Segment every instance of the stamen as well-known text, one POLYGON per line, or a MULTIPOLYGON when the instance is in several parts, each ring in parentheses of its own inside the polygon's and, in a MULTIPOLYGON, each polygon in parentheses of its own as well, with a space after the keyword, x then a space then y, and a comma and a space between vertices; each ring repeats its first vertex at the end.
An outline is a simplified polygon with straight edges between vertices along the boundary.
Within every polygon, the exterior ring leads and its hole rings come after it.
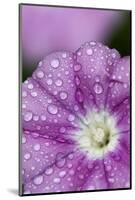
POLYGON ((93 158, 99 158, 103 157, 103 155, 110 151, 114 150, 118 142, 118 137, 119 137, 117 128, 116 127, 116 122, 114 118, 107 112, 101 111, 102 112, 97 112, 93 111, 83 120, 86 121, 87 121, 87 126, 82 126, 82 124, 80 124, 81 130, 75 134, 74 134, 73 138, 76 142, 78 146, 81 151, 87 152, 87 156, 88 155, 93 158))

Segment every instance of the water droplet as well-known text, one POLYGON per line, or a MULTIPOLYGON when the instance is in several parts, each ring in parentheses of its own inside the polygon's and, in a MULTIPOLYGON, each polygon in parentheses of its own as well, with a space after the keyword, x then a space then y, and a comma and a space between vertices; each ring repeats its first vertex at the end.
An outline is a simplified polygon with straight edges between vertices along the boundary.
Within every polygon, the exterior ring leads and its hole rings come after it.
POLYGON ((22 108, 25 109, 26 108, 26 104, 22 104, 22 108))
POLYGON ((68 155, 68 157, 71 161, 73 158, 73 153, 72 153, 68 155))
POLYGON ((57 59, 55 59, 51 61, 51 65, 54 69, 55 68, 59 67, 59 60, 57 59))
POLYGON ((35 144, 33 148, 34 148, 35 151, 39 151, 40 149, 40 144, 35 144))
POLYGON ((43 176, 41 175, 36 177, 35 177, 33 181, 35 185, 40 185, 43 181, 43 176))
POLYGON ((114 183, 115 179, 114 181, 114 178, 108 178, 108 180, 110 183, 114 183))
POLYGON ((60 98, 63 100, 65 100, 67 97, 68 96, 66 92, 60 92, 60 98))
POLYGON ((60 178, 54 178, 53 182, 56 183, 60 183, 61 179, 60 181, 60 178))
POLYGON ((61 79, 57 79, 55 82, 56 86, 62 86, 63 82, 61 79))
POLYGON ((80 110, 79 109, 79 108, 76 104, 74 107, 75 112, 76 111, 80 110))
POLYGON ((53 172, 53 168, 49 168, 45 170, 45 174, 47 175, 51 175, 53 172))
POLYGON ((70 121, 74 121, 75 117, 73 114, 69 114, 68 119, 70 121))
POLYGON ((84 175, 83 174, 79 174, 79 178, 82 179, 84 179, 84 175))
POLYGON ((24 137, 22 137, 22 142, 23 144, 26 143, 26 138, 24 137))
POLYGON ((113 168, 109 165, 106 166, 106 171, 109 171, 113 168))
POLYGON ((22 92, 22 97, 26 97, 27 96, 27 92, 25 91, 22 92))
POLYGON ((123 86, 125 88, 129 87, 128 86, 128 84, 124 83, 123 86))
POLYGON ((112 65, 113 64, 111 59, 108 59, 107 63, 109 64, 107 65, 112 65))
POLYGON ((65 127, 61 127, 60 129, 60 133, 64 133, 66 130, 66 128, 65 127))
POLYGON ((79 71, 81 69, 81 65, 80 64, 76 64, 75 66, 74 64, 74 71, 79 71))
POLYGON ((31 134, 34 138, 38 138, 39 137, 39 133, 33 132, 31 134))
POLYGON ((66 171, 61 171, 59 174, 60 177, 64 177, 66 175, 66 171))
POLYGON ((41 71, 38 71, 36 75, 37 75, 37 77, 41 79, 42 78, 44 77, 44 72, 40 70, 41 71))
POLYGON ((92 41, 91 40, 90 45, 95 46, 96 44, 96 42, 92 41))
POLYGON ((26 160, 30 159, 31 155, 30 153, 26 153, 24 156, 24 157, 26 160))
POLYGON ((36 121, 40 120, 39 119, 39 116, 35 115, 34 117, 33 115, 33 120, 36 121))
POLYGON ((47 79, 46 81, 48 85, 52 85, 53 82, 52 79, 47 79))
POLYGON ((41 115, 41 120, 44 121, 46 120, 46 116, 45 115, 41 115))
POLYGON ((75 76, 75 82, 78 87, 80 84, 80 78, 77 76, 75 76))
POLYGON ((82 89, 77 89, 76 94, 76 98, 78 101, 79 102, 83 102, 84 98, 83 94, 81 90, 82 89))
POLYGON ((33 89, 33 84, 31 83, 29 84, 28 85, 28 89, 33 89))
POLYGON ((58 153, 56 157, 56 166, 59 168, 61 168, 65 165, 66 161, 64 157, 64 154, 62 153, 58 153))
POLYGON ((52 114, 57 114, 58 110, 57 106, 52 104, 51 103, 48 107, 48 112, 52 114))
POLYGON ((25 112, 24 119, 26 121, 30 121, 32 118, 33 114, 31 112, 27 112, 26 114, 25 112))
POLYGON ((36 97, 37 96, 37 92, 31 92, 31 96, 36 97))
POLYGON ((116 55, 117 54, 113 53, 111 54, 114 59, 116 56, 116 55))
POLYGON ((93 54, 93 50, 90 48, 86 50, 87 55, 92 55, 93 54))
POLYGON ((101 94, 103 92, 103 88, 101 84, 99 83, 95 83, 94 88, 95 93, 97 94, 101 94))
POLYGON ((96 82, 99 82, 100 81, 100 77, 98 76, 96 76, 95 79, 96 82))

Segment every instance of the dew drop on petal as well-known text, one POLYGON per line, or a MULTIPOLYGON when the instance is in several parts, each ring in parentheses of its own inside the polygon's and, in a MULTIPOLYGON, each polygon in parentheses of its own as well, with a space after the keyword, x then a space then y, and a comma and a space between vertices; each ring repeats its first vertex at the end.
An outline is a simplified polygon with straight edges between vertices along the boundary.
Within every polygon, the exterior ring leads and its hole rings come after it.
POLYGON ((45 174, 47 175, 51 175, 53 172, 53 168, 49 168, 45 170, 45 174))
POLYGON ((48 109, 48 112, 52 114, 57 114, 58 110, 57 106, 52 104, 50 104, 47 109, 48 109))
POLYGON ((59 60, 58 59, 54 59, 51 61, 51 65, 54 69, 55 68, 59 67, 59 60))
POLYGON ((61 178, 65 176, 66 175, 66 171, 61 171, 59 174, 59 175, 61 178))
POLYGON ((66 92, 60 92, 60 98, 63 100, 65 100, 67 97, 68 96, 66 92))
POLYGON ((109 165, 106 166, 106 171, 109 171, 113 168, 109 165))
POLYGON ((40 71, 37 72, 37 77, 40 78, 40 79, 44 77, 44 72, 40 70, 40 71))
POLYGON ((37 96, 37 92, 31 92, 31 96, 36 97, 37 96))
POLYGON ((35 115, 34 117, 33 115, 33 120, 36 121, 40 120, 39 119, 39 116, 35 115))
POLYGON ((40 149, 40 144, 35 144, 33 148, 34 148, 35 151, 39 151, 40 149))
POLYGON ((84 98, 82 91, 79 89, 77 89, 76 94, 76 98, 78 101, 79 102, 83 102, 84 98))
POLYGON ((22 137, 22 142, 23 144, 26 143, 26 138, 24 137, 22 137))
POLYGON ((61 79, 57 79, 55 82, 56 86, 62 86, 63 82, 61 79))
POLYGON ((62 153, 58 153, 56 157, 56 166, 59 168, 63 167, 65 165, 66 161, 64 157, 64 154, 62 153))
POLYGON ((60 133, 64 133, 66 130, 66 128, 65 127, 61 127, 60 129, 60 133))
POLYGON ((95 83, 94 86, 94 90, 96 94, 101 94, 103 92, 103 88, 101 84, 99 83, 95 83))
POLYGON ((26 121, 30 121, 32 118, 33 114, 31 112, 27 112, 26 114, 25 112, 24 119, 26 121))
POLYGON ((114 183, 115 182, 114 178, 108 178, 108 180, 110 183, 114 183))
POLYGON ((75 76, 75 82, 78 87, 80 84, 80 78, 77 76, 75 76))
POLYGON ((92 55, 93 54, 93 50, 90 48, 86 50, 87 55, 92 55))
POLYGON ((28 85, 28 89, 33 89, 33 84, 31 83, 29 84, 28 85))
POLYGON ((35 185, 40 185, 43 181, 43 176, 41 175, 36 177, 35 177, 33 181, 35 185))
POLYGON ((73 114, 69 114, 68 119, 70 121, 74 121, 75 117, 73 114))
POLYGON ((79 71, 81 69, 81 65, 80 64, 76 64, 75 66, 74 64, 74 71, 79 71))
POLYGON ((27 96, 27 92, 25 91, 22 92, 22 97, 26 97, 27 96))
POLYGON ((46 81, 48 85, 52 85, 53 82, 52 79, 47 79, 46 81))
POLYGON ((24 156, 25 159, 28 160, 31 158, 31 154, 30 153, 26 153, 24 156))
POLYGON ((54 178, 53 181, 55 183, 60 183, 61 179, 60 181, 60 178, 54 178))
POLYGON ((90 45, 95 46, 96 44, 96 42, 92 41, 91 40, 90 45))
POLYGON ((40 117, 42 121, 45 121, 46 120, 46 116, 45 115, 41 115, 41 117, 40 117))

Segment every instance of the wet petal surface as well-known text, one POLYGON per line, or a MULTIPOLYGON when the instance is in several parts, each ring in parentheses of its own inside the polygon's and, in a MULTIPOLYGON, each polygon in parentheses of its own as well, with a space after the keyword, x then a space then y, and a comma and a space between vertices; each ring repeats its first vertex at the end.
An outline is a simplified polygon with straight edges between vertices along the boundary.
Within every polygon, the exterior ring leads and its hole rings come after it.
POLYGON ((130 61, 129 57, 120 58, 119 53, 114 49, 110 49, 101 43, 93 42, 88 42, 81 46, 74 54, 66 51, 56 52, 49 55, 39 62, 37 69, 33 73, 32 78, 27 79, 23 84, 22 89, 22 120, 24 133, 22 139, 23 160, 22 167, 22 172, 25 194, 34 193, 62 192, 67 191, 77 191, 103 189, 130 188, 130 123, 130 61))

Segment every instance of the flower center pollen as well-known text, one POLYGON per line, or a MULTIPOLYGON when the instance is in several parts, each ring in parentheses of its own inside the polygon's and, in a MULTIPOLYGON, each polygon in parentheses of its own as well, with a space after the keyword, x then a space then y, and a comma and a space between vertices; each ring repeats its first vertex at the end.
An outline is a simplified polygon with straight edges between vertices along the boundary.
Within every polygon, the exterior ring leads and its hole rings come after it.
POLYGON ((94 112, 96 111, 92 112, 84 118, 82 119, 84 123, 82 124, 81 122, 80 127, 80 131, 75 134, 74 135, 73 137, 77 144, 77 145, 81 151, 85 152, 89 156, 92 158, 101 158, 108 152, 113 151, 118 143, 119 133, 118 135, 118 130, 116 126, 116 121, 114 117, 112 116, 107 112, 102 111, 100 112, 94 112))

